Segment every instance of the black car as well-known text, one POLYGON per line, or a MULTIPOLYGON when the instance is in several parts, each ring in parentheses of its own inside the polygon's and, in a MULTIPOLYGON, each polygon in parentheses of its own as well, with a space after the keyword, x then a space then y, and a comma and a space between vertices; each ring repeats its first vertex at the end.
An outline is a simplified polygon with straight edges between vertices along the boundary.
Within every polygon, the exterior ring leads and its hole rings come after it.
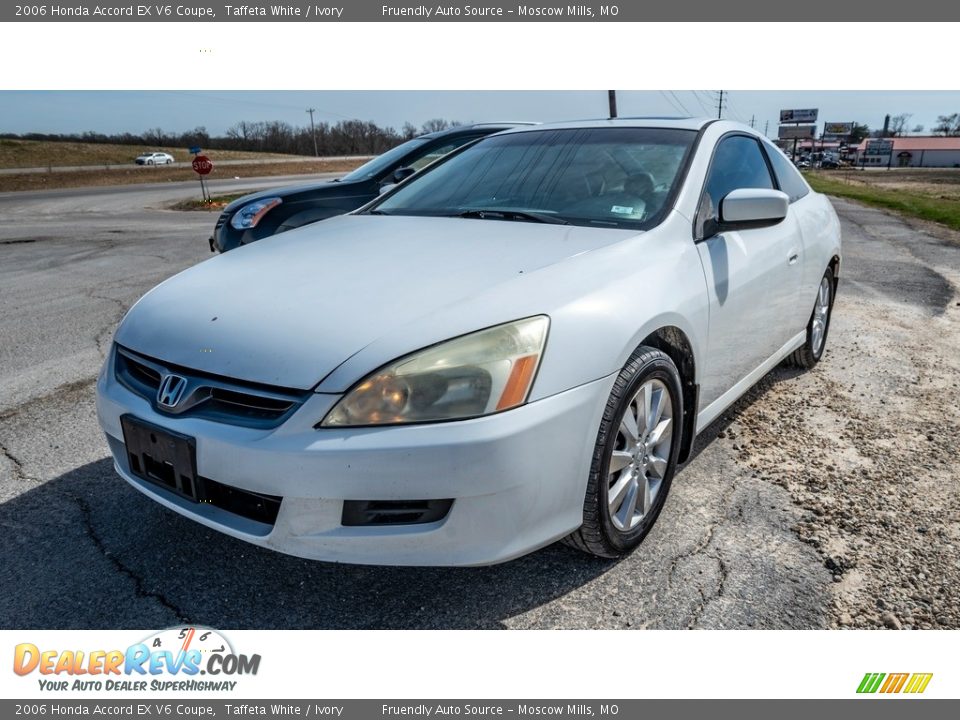
POLYGON ((378 196, 385 186, 397 183, 442 156, 468 143, 491 134, 527 123, 484 123, 458 126, 450 129, 420 136, 404 143, 373 159, 341 178, 316 184, 277 188, 247 195, 230 203, 218 218, 213 234, 209 241, 211 251, 223 252, 304 225, 355 210, 378 196))

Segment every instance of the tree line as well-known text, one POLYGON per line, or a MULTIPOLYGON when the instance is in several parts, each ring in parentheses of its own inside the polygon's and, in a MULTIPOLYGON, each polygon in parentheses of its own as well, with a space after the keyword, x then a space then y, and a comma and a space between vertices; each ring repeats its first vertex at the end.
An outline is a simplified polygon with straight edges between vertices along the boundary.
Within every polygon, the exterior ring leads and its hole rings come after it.
POLYGON ((30 133, 22 134, 0 133, 0 138, 68 142, 187 148, 197 146, 206 149, 234 150, 303 155, 335 156, 340 155, 372 155, 379 154, 405 141, 424 133, 440 131, 460 124, 459 122, 436 118, 428 121, 419 128, 407 121, 399 130, 392 127, 382 127, 370 121, 345 120, 334 123, 320 122, 313 127, 299 127, 283 121, 239 121, 220 136, 211 136, 203 125, 184 132, 170 132, 158 127, 149 129, 139 134, 129 132, 108 134, 91 131, 67 134, 30 133))

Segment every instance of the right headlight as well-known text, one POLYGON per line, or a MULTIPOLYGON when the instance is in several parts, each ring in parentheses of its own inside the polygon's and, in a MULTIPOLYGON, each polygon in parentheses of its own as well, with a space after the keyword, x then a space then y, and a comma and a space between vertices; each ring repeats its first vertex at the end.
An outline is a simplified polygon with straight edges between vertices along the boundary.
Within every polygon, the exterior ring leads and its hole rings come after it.
POLYGON ((244 206, 234 214, 229 223, 237 230, 243 230, 255 227, 267 212, 282 203, 282 199, 278 197, 271 197, 254 201, 244 206))
POLYGON ((490 328, 444 342, 399 359, 370 375, 348 392, 325 417, 318 427, 351 427, 446 421, 483 416, 518 406, 526 402, 540 362, 546 339, 549 322, 547 316, 536 316, 490 328))

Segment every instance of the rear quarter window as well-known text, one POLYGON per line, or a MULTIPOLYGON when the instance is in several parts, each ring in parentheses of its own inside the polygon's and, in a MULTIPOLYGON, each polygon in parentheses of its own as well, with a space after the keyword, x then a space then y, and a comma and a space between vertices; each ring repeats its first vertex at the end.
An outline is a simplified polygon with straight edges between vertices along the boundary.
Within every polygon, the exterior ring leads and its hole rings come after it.
POLYGON ((781 191, 788 195, 791 203, 802 198, 809 193, 810 188, 793 164, 780 150, 767 143, 762 143, 772 166, 781 191))

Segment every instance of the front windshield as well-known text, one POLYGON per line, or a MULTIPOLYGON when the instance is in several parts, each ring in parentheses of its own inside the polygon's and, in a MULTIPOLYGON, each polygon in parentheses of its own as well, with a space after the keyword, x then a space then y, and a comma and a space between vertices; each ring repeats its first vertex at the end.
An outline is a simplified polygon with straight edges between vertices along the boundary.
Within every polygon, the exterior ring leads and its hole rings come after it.
POLYGON ((342 178, 341 181, 357 181, 370 179, 384 171, 412 150, 425 144, 430 141, 420 138, 414 138, 372 159, 342 178))
POLYGON ((690 130, 653 128, 604 127, 528 131, 491 136, 425 172, 380 202, 372 212, 394 215, 457 216, 559 222, 581 225, 644 228, 656 223, 676 185, 697 133, 690 130))

